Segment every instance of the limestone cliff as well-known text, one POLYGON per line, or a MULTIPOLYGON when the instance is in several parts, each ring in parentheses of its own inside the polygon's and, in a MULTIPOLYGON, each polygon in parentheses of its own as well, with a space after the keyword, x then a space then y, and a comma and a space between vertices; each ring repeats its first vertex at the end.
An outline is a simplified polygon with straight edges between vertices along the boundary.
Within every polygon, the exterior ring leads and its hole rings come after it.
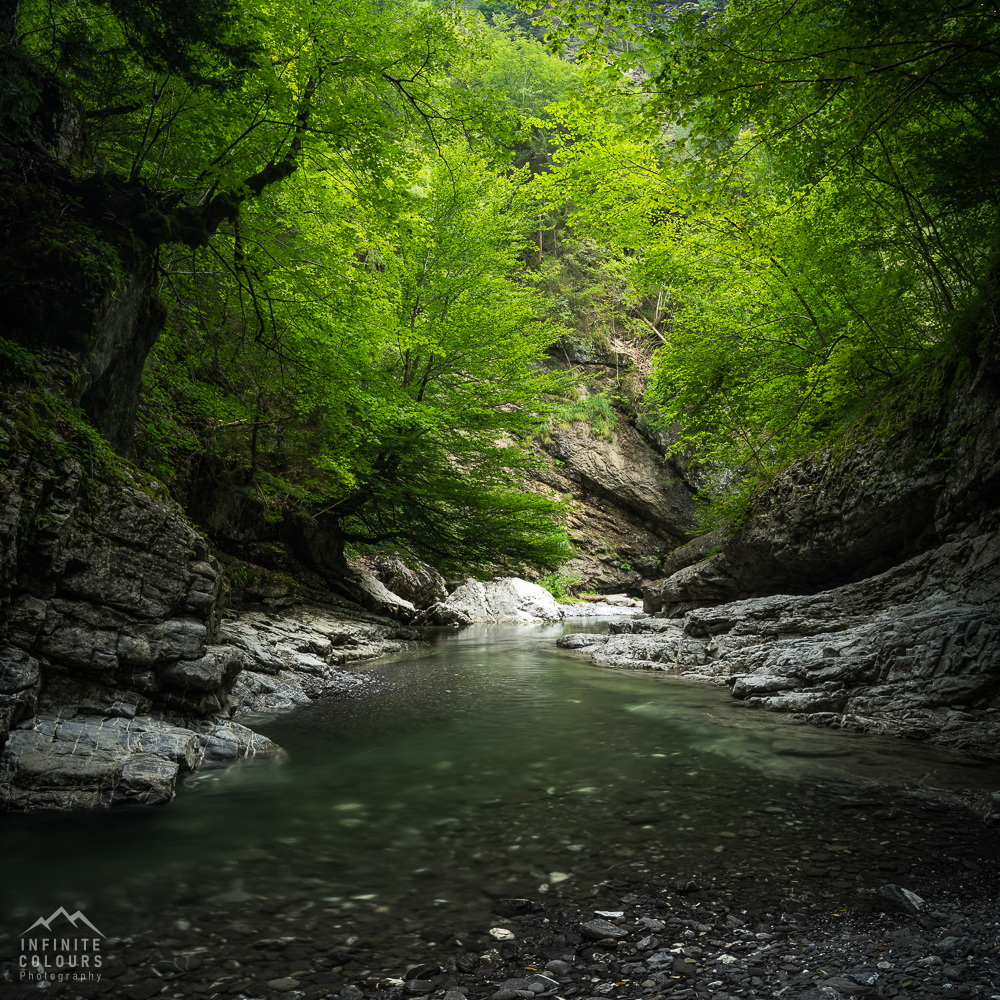
POLYGON ((869 577, 921 554, 936 554, 915 563, 931 574, 926 587, 937 587, 996 609, 1000 594, 1000 572, 997 567, 996 533, 1000 523, 1000 347, 995 337, 975 370, 933 415, 914 421, 895 431, 819 454, 789 466, 756 494, 744 523, 720 539, 718 553, 682 569, 646 590, 647 611, 675 613, 700 604, 781 593, 808 594, 869 577))
MULTIPOLYGON (((537 443, 542 466, 533 472, 535 488, 573 498, 567 527, 577 553, 564 570, 581 578, 581 586, 601 592, 630 591, 639 595, 645 586, 664 575, 663 561, 667 554, 684 544, 694 522, 694 497, 698 483, 685 462, 667 459, 656 438, 643 432, 618 409, 609 423, 600 430, 583 418, 562 423, 556 418, 537 443)), ((553 365, 575 369, 593 380, 592 389, 612 389, 622 371, 630 371, 633 361, 625 355, 606 356, 585 345, 563 340, 551 352, 553 365)))
POLYGON ((130 801, 153 803, 169 800, 183 772, 255 755, 274 755, 277 747, 231 719, 242 712, 298 704, 331 689, 350 689, 360 682, 341 665, 402 647, 414 635, 346 600, 316 593, 309 618, 222 617, 222 567, 210 552, 208 542, 159 484, 107 452, 71 411, 61 411, 59 399, 8 371, 0 429, 0 612, 0 806, 15 809, 66 808, 130 801))
POLYGON ((1000 719, 1000 355, 996 337, 977 366, 936 413, 898 429, 794 463, 756 494, 747 518, 737 529, 687 544, 667 557, 672 574, 645 589, 644 608, 658 618, 625 623, 603 636, 568 636, 563 645, 589 651, 594 662, 617 668, 665 670, 728 684, 734 696, 756 707, 797 714, 803 721, 923 738, 996 760, 1000 719))

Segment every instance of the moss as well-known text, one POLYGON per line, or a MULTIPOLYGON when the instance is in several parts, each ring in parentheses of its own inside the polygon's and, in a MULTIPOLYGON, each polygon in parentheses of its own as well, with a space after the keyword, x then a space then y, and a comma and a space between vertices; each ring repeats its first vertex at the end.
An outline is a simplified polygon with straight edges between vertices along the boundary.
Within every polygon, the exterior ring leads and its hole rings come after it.
POLYGON ((259 565, 245 561, 221 552, 213 552, 223 567, 225 575, 233 593, 245 599, 272 595, 277 592, 293 592, 298 589, 298 582, 290 575, 267 569, 259 565))
POLYGON ((92 497, 100 485, 110 482, 137 489, 158 501, 169 500, 168 490, 161 482, 117 455, 80 410, 73 407, 63 398, 47 391, 41 381, 42 367, 40 360, 18 344, 0 338, 0 384, 9 400, 7 417, 0 425, 0 465, 8 465, 12 454, 25 453, 31 463, 54 465, 70 461, 78 462, 83 472, 83 488, 92 497))

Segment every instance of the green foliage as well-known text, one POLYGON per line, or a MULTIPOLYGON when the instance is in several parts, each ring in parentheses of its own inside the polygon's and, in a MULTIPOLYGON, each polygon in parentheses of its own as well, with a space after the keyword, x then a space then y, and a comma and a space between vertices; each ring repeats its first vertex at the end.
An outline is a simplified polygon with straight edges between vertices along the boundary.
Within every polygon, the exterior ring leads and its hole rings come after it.
MULTIPOLYGON (((535 460, 528 443, 568 381, 539 365, 545 348, 565 332, 544 313, 522 271, 535 215, 522 194, 526 175, 508 168, 521 120, 561 93, 568 66, 497 13, 489 26, 479 16, 401 0, 344 5, 331 0, 181 3, 134 0, 25 1, 19 6, 20 52, 44 89, 54 85, 89 121, 88 200, 111 206, 116 230, 134 234, 140 255, 154 252, 159 297, 169 309, 168 323, 146 366, 135 443, 138 460, 190 504, 212 483, 226 483, 272 522, 324 516, 358 542, 403 544, 445 568, 557 566, 571 551, 560 525, 564 504, 520 489, 518 479, 535 460)), ((96 290, 113 288, 122 249, 98 233, 107 260, 71 248, 77 265, 93 266, 96 290)), ((64 228, 45 233, 55 272, 64 228)))
POLYGON ((542 577, 537 581, 538 585, 547 590, 559 603, 580 603, 575 594, 575 588, 582 583, 582 576, 575 572, 565 573, 553 572, 542 577))
POLYGON ((140 460, 163 475, 170 469, 179 496, 197 493, 198 479, 223 466, 231 480, 273 515, 323 511, 338 518, 349 542, 402 543, 443 568, 557 564, 569 556, 569 545, 558 526, 563 504, 517 488, 515 477, 535 460, 526 444, 548 408, 542 397, 565 391, 567 379, 539 368, 539 355, 561 331, 539 316, 535 296, 518 278, 525 220, 520 178, 496 175, 483 160, 456 146, 445 161, 412 155, 410 188, 372 204, 323 175, 299 174, 242 221, 243 273, 220 268, 210 250, 166 264, 177 306, 147 370, 138 437, 140 460), (238 306, 247 274, 268 287, 267 310, 258 329, 247 328, 238 306))
POLYGON ((564 428, 576 423, 585 423, 590 429, 593 435, 600 440, 611 441, 619 422, 619 417, 606 394, 598 392, 589 395, 584 394, 569 402, 561 404, 555 408, 550 424, 564 428))
POLYGON ((516 24, 515 18, 493 9, 489 25, 480 27, 486 47, 483 60, 483 80, 490 86, 507 95, 509 102, 524 116, 543 116, 548 105, 564 97, 576 74, 572 64, 552 54, 547 48, 516 24))
MULTIPOLYGON (((8 457, 15 454, 26 455, 29 467, 34 464, 55 467, 68 463, 80 467, 84 491, 92 494, 100 483, 110 482, 138 489, 157 499, 163 499, 167 494, 162 484, 116 455, 107 442, 93 427, 82 412, 74 407, 60 394, 51 391, 46 387, 42 360, 18 344, 0 337, 0 375, 11 403, 10 417, 0 421, 0 452, 4 457, 0 464, 5 464, 8 457)), ((26 522, 23 530, 30 531, 32 526, 26 522)))
POLYGON ((585 3, 557 2, 555 40, 577 34, 589 55, 588 86, 551 111, 565 128, 553 171, 534 185, 543 205, 571 202, 569 225, 620 255, 637 290, 655 294, 666 315, 648 392, 662 426, 677 429, 676 449, 693 446, 716 473, 704 526, 744 517, 754 486, 792 458, 849 438, 850 425, 871 433, 901 412, 912 413, 941 398, 951 375, 930 387, 928 372, 955 372, 962 357, 975 362, 991 321, 998 239, 1000 115, 992 95, 1000 75, 1000 18, 992 8, 931 0, 894 8, 868 2, 839 8, 814 0, 778 6, 764 0, 686 6, 672 11, 611 1, 599 11, 585 3))
MULTIPOLYGON (((533 277, 533 283, 545 297, 547 315, 555 321, 573 330, 579 337, 599 347, 606 347, 613 335, 616 316, 620 311, 629 289, 616 260, 591 239, 577 240, 568 235, 561 238, 556 228, 547 247, 550 253, 544 254, 533 277)), ((620 321, 618 332, 623 332, 620 321)))

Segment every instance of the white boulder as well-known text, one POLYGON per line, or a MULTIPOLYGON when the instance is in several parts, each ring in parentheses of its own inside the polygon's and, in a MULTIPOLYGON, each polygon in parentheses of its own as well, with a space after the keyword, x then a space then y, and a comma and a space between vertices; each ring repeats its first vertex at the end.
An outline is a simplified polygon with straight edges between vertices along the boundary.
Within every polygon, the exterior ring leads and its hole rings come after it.
POLYGON ((563 617, 563 610, 550 593, 542 587, 519 578, 501 578, 483 583, 470 578, 448 597, 444 606, 463 615, 472 621, 480 623, 531 624, 560 621, 563 617))

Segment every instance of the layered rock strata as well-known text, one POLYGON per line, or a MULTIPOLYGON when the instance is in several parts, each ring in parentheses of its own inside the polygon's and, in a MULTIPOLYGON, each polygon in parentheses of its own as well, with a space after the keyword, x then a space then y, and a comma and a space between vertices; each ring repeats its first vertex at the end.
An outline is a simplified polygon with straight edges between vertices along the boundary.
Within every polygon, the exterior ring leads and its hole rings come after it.
POLYGON ((651 443, 622 418, 609 440, 596 434, 585 422, 550 429, 542 451, 546 463, 532 472, 538 488, 573 498, 566 525, 577 552, 564 571, 577 574, 588 588, 601 591, 627 589, 639 594, 643 587, 663 575, 662 556, 684 542, 693 521, 694 490, 673 461, 664 459, 651 443))
POLYGON ((975 371, 957 388, 953 400, 934 413, 891 432, 875 430, 866 439, 793 463, 757 493, 741 527, 714 542, 700 562, 670 567, 667 576, 644 589, 646 612, 679 615, 694 607, 771 594, 808 594, 877 575, 888 568, 904 564, 920 553, 935 553, 930 559, 953 579, 952 589, 975 603, 1000 603, 1000 570, 997 565, 997 531, 1000 526, 1000 338, 993 337, 975 371))
MULTIPOLYGON (((942 573, 943 561, 930 552, 870 579, 810 596, 768 596, 691 610, 681 619, 644 619, 612 624, 607 635, 570 634, 557 641, 563 648, 585 650, 595 664, 615 668, 660 670, 728 685, 733 695, 754 707, 798 714, 804 721, 923 738, 991 759, 1000 759, 1000 616, 988 607, 961 599, 973 588, 954 585, 974 569, 974 561, 956 560, 955 573, 942 573)), ((956 541, 954 555, 968 551, 956 541)))
POLYGON ((343 665, 401 649, 417 635, 350 602, 329 597, 323 605, 301 606, 280 616, 250 613, 236 620, 220 621, 222 570, 204 540, 157 484, 127 470, 120 481, 91 480, 80 462, 65 455, 47 462, 28 450, 13 452, 0 477, 0 593, 4 614, 0 653, 0 806, 23 810, 109 805, 125 801, 151 804, 169 799, 180 776, 190 770, 278 752, 274 744, 231 719, 240 714, 301 704, 330 691, 350 691, 362 682, 343 665))
POLYGON ((727 683, 735 696, 756 707, 798 714, 803 720, 924 738, 999 760, 1000 712, 1000 345, 994 337, 974 370, 934 416, 911 421, 906 427, 795 463, 757 492, 745 521, 734 532, 702 538, 675 551, 664 563, 673 573, 644 590, 644 610, 658 618, 615 626, 608 637, 567 636, 560 642, 568 648, 589 649, 593 661, 607 666, 668 670, 727 683))

